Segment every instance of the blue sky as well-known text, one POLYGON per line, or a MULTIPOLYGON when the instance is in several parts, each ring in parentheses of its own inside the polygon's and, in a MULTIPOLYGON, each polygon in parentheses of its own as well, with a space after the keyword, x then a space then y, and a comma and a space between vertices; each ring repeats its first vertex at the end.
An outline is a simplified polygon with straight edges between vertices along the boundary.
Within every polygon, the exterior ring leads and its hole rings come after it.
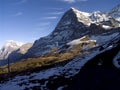
POLYGON ((82 11, 89 12, 97 11, 99 10, 104 12, 109 10, 115 6, 120 3, 120 0, 0 0, 0 47, 8 40, 13 40, 22 42, 26 43, 27 42, 32 42, 35 40, 47 35, 54 30, 55 27, 58 22, 65 11, 67 11, 70 7, 74 7, 82 11))

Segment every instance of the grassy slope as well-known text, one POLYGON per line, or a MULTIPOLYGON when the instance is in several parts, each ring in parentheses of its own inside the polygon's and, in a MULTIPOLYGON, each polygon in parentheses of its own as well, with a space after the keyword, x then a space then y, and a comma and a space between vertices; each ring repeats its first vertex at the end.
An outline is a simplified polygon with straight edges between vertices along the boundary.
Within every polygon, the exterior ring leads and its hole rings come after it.
MULTIPOLYGON (((64 52, 58 53, 58 49, 57 48, 53 48, 49 53, 41 57, 33 58, 29 58, 25 60, 22 60, 18 62, 14 63, 10 65, 11 77, 13 77, 14 76, 22 73, 23 74, 28 74, 33 72, 42 70, 47 69, 51 67, 55 66, 59 64, 63 64, 68 61, 75 57, 76 56, 80 55, 81 57, 83 53, 81 53, 79 52, 83 49, 81 48, 85 48, 85 44, 83 47, 83 44, 79 44, 74 46, 73 45, 70 49, 70 47, 65 50, 64 52)), ((8 65, 0 67, 0 79, 4 79, 4 76, 5 78, 8 72, 7 67, 7 66, 8 65)), ((91 47, 95 44, 91 45, 91 43, 88 44, 86 46, 90 45, 89 46, 91 47)))

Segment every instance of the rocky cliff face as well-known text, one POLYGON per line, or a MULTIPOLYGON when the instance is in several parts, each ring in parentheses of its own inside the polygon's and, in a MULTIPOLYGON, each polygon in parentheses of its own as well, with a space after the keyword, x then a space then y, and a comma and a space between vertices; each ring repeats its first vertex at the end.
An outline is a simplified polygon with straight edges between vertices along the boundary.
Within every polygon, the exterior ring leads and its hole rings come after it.
POLYGON ((27 55, 29 56, 27 57, 32 56, 39 56, 46 53, 47 52, 52 48, 57 47, 59 48, 60 47, 64 44, 72 40, 82 36, 86 34, 87 32, 88 34, 88 30, 87 27, 89 26, 90 22, 88 17, 83 15, 81 12, 73 8, 72 8, 66 12, 63 16, 58 24, 55 29, 49 36, 41 38, 38 40, 36 40, 32 48, 28 51, 27 55))
POLYGON ((119 22, 120 22, 120 4, 116 6, 108 12, 108 15, 112 16, 113 18, 119 22))
POLYGON ((85 35, 94 35, 101 34, 105 32, 109 29, 115 28, 119 27, 119 24, 115 19, 108 15, 99 11, 98 12, 88 13, 80 11, 74 8, 72 8, 66 12, 61 19, 53 32, 49 35, 45 37, 39 39, 35 41, 36 42, 32 45, 34 46, 30 48, 26 55, 26 57, 35 57, 40 56, 48 52, 53 48, 59 48, 61 47, 70 41, 81 37, 85 35))

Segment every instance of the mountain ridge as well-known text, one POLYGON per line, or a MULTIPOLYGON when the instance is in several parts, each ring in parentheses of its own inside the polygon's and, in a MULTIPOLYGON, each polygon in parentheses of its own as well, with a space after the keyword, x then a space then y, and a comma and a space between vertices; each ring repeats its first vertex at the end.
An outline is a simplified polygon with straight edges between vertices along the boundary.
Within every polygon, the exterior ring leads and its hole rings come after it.
POLYGON ((119 4, 116 6, 108 12, 108 15, 110 15, 114 18, 119 22, 120 22, 120 4, 119 4))
POLYGON ((9 40, 11 41, 7 41, 3 47, 2 49, 1 47, 0 54, 0 65, 5 65, 9 62, 7 61, 9 58, 11 64, 12 63, 13 63, 20 60, 21 58, 22 60, 22 57, 32 45, 32 43, 27 43, 25 44, 17 41, 9 40))
POLYGON ((30 48, 26 55, 27 57, 34 56, 32 57, 37 56, 39 56, 48 52, 51 48, 55 48, 57 46, 56 43, 58 43, 58 48, 62 46, 62 44, 68 43, 70 41, 81 37, 92 32, 92 31, 89 31, 91 30, 93 29, 94 35, 95 32, 98 33, 103 33, 103 32, 113 28, 115 28, 119 27, 118 24, 119 23, 112 18, 107 18, 107 15, 104 14, 100 12, 97 14, 94 24, 92 20, 92 23, 90 19, 90 14, 85 16, 84 12, 78 10, 74 8, 71 8, 66 12, 65 13, 51 34, 45 37, 39 39, 35 41, 36 42, 32 45, 34 46, 30 48), (97 19, 101 19, 100 21, 96 23, 97 19), (96 27, 98 28, 97 32, 95 28, 95 27, 96 27), (89 26, 90 27, 92 28, 89 30, 89 26), (99 16, 98 18, 97 16, 99 16), (101 16, 102 15, 104 16, 101 16), (95 31, 94 30, 95 29, 95 31))

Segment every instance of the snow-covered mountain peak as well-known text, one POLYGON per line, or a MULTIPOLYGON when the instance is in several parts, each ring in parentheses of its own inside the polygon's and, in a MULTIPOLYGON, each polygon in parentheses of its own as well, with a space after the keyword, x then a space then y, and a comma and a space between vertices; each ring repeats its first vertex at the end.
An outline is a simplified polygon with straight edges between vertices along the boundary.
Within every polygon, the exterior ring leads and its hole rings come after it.
POLYGON ((84 24, 89 26, 90 24, 90 20, 89 19, 90 13, 84 12, 81 11, 72 7, 69 11, 71 11, 76 15, 78 22, 80 22, 84 24))
POLYGON ((4 45, 0 51, 0 60, 3 60, 8 58, 9 54, 21 47, 23 44, 23 43, 17 41, 9 40, 4 44, 4 45))
POLYGON ((79 11, 79 10, 72 7, 67 11, 65 13, 59 22, 55 29, 56 29, 55 32, 54 30, 55 33, 57 29, 57 32, 60 30, 61 31, 63 31, 63 27, 64 29, 64 30, 69 27, 74 26, 72 25, 76 23, 77 25, 78 23, 82 25, 82 27, 87 25, 88 27, 90 24, 90 20, 89 19, 90 13, 79 11))
POLYGON ((74 11, 77 10, 76 8, 72 7, 69 8, 74 11))
MULTIPOLYGON (((115 11, 115 15, 111 15, 106 13, 104 13, 100 11, 95 11, 91 13, 81 11, 72 7, 69 11, 70 12, 72 12, 76 17, 78 22, 80 22, 84 24, 85 25, 89 26, 93 23, 95 23, 97 25, 102 25, 107 26, 111 28, 112 27, 119 27, 120 26, 118 22, 116 21, 120 21, 120 12, 119 8, 120 10, 120 5, 119 5, 114 9, 112 10, 115 11)), ((114 12, 111 13, 114 14, 114 12)))
POLYGON ((108 21, 110 17, 111 16, 107 16, 106 14, 99 11, 96 11, 91 14, 90 18, 92 22, 93 23, 97 23, 105 21, 108 21))
POLYGON ((88 17, 92 14, 90 13, 81 11, 73 7, 71 7, 71 10, 75 12, 76 13, 80 13, 88 17))
POLYGON ((119 22, 115 21, 114 16, 112 19, 112 16, 106 13, 104 13, 100 11, 95 11, 92 13, 91 13, 80 11, 79 10, 72 7, 69 11, 70 12, 74 13, 77 19, 77 21, 83 23, 85 25, 89 26, 93 23, 95 23, 97 25, 102 25, 107 26, 111 28, 111 26, 116 27, 120 26, 116 24, 119 22))
POLYGON ((28 50, 28 49, 32 47, 33 43, 28 43, 24 44, 20 42, 11 40, 9 40, 9 42, 8 40, 0 51, 0 66, 5 65, 7 64, 7 60, 8 58, 11 59, 10 62, 11 63, 15 62, 22 59, 22 57, 28 50))
POLYGON ((3 47, 5 48, 6 47, 18 48, 22 46, 24 44, 21 42, 10 40, 8 40, 4 45, 3 47))

